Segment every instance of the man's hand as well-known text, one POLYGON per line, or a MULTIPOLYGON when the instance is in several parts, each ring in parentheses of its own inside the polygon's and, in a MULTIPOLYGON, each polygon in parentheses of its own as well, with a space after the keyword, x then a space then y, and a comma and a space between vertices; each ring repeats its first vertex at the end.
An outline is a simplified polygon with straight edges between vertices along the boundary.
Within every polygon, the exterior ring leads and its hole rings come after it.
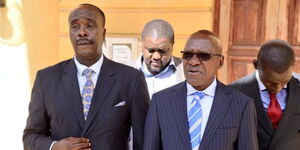
POLYGON ((89 139, 83 137, 79 138, 73 137, 69 137, 58 141, 53 144, 52 150, 90 150, 91 144, 89 141, 89 139))

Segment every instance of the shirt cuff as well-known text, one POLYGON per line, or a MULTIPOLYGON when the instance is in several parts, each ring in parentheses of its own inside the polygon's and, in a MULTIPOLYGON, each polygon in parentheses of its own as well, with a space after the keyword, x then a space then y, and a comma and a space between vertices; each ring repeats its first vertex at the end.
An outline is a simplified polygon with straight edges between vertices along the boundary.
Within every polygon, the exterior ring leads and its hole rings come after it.
POLYGON ((56 143, 58 141, 54 141, 54 143, 53 141, 49 149, 50 150, 52 150, 52 148, 55 142, 56 143))

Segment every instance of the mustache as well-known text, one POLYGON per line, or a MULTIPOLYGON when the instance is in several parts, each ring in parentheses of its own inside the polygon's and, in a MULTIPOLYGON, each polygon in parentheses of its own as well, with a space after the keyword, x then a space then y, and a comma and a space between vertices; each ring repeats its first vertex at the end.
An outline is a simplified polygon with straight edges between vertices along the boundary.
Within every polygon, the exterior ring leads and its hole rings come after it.
POLYGON ((85 38, 82 38, 76 39, 76 44, 79 45, 89 44, 93 44, 93 41, 91 39, 87 38, 83 37, 85 38))

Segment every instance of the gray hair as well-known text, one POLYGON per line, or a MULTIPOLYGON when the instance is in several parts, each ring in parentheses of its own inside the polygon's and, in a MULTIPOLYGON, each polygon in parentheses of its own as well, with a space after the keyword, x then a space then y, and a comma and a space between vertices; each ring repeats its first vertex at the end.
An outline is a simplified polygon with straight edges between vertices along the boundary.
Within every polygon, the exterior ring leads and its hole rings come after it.
POLYGON ((142 33, 142 42, 146 36, 147 37, 164 38, 168 38, 173 44, 174 42, 174 31, 171 25, 166 21, 159 19, 155 19, 150 21, 144 26, 142 33))

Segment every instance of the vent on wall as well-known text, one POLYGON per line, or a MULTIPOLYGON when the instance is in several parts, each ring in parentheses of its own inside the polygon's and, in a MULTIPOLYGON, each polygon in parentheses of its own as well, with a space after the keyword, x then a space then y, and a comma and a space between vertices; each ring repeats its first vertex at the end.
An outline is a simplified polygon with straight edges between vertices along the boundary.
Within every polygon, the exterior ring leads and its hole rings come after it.
POLYGON ((2 8, 6 6, 6 1, 4 0, 0 0, 0 8, 2 8))

